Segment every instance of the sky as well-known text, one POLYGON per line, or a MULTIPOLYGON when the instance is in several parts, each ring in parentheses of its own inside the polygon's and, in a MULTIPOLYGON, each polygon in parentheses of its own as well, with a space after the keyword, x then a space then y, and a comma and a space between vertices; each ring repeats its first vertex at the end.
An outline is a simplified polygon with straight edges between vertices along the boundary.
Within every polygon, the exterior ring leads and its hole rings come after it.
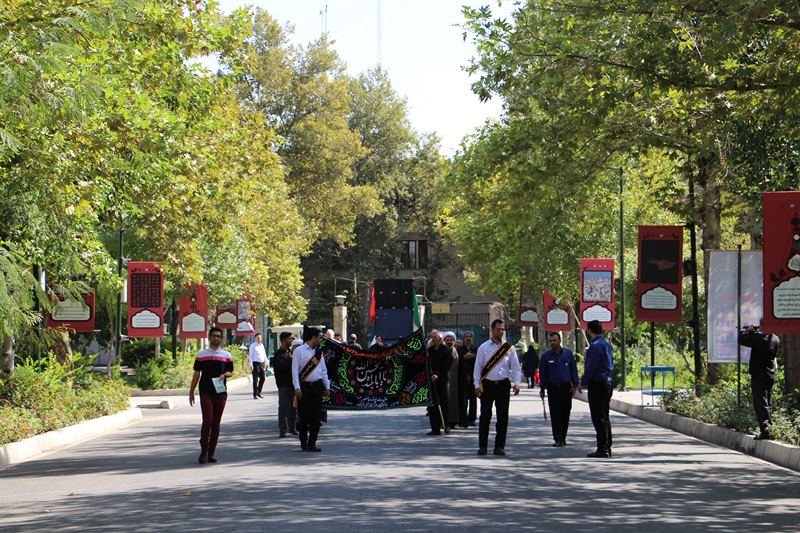
POLYGON ((288 23, 295 29, 291 41, 296 44, 305 44, 319 38, 325 24, 339 56, 346 63, 348 74, 356 75, 373 67, 379 62, 388 73, 396 92, 407 99, 411 123, 416 130, 423 133, 436 132, 441 139, 444 154, 453 155, 464 136, 472 132, 488 118, 500 116, 500 102, 495 100, 482 104, 469 87, 474 79, 463 70, 474 53, 474 46, 462 38, 461 5, 493 5, 493 12, 508 14, 510 2, 504 2, 499 12, 494 0, 473 1, 459 0, 219 0, 220 8, 227 13, 239 7, 250 5, 264 9, 283 24, 288 23), (380 55, 378 43, 378 6, 380 2, 381 20, 380 55), (320 15, 327 9, 327 17, 320 15))

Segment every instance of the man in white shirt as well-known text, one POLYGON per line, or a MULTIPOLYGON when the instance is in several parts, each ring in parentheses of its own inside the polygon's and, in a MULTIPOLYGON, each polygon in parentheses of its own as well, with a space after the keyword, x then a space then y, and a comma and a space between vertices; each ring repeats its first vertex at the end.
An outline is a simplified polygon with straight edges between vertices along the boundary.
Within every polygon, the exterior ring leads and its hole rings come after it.
POLYGON ((476 394, 480 399, 479 446, 478 455, 487 455, 489 429, 492 416, 492 404, 496 404, 497 419, 494 455, 503 456, 506 439, 511 386, 516 396, 520 391, 521 369, 515 349, 503 340, 505 329, 503 320, 497 319, 491 323, 491 337, 478 348, 477 352, 473 377, 476 394))
POLYGON ((315 452, 321 452, 320 448, 316 446, 316 442, 320 427, 323 396, 328 397, 330 393, 330 383, 324 358, 321 353, 317 353, 321 337, 320 331, 315 328, 308 328, 303 334, 304 344, 294 350, 292 358, 292 378, 296 397, 298 401, 299 421, 298 427, 301 446, 304 451, 315 452))
POLYGON ((249 362, 252 374, 253 394, 254 399, 258 398, 262 398, 261 394, 265 379, 265 371, 268 366, 265 348, 261 341, 263 336, 259 333, 256 333, 254 342, 249 347, 249 362))

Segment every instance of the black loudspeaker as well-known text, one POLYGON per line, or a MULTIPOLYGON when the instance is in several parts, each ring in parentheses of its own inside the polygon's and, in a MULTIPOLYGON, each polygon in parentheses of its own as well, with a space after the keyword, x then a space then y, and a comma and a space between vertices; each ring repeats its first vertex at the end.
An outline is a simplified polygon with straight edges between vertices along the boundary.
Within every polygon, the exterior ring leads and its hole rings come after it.
POLYGON ((391 344, 398 339, 408 336, 413 330, 413 311, 406 309, 377 309, 374 330, 374 336, 381 336, 384 341, 391 344))
POLYGON ((375 280, 375 306, 376 310, 385 309, 413 309, 413 280, 389 279, 383 280, 375 280))

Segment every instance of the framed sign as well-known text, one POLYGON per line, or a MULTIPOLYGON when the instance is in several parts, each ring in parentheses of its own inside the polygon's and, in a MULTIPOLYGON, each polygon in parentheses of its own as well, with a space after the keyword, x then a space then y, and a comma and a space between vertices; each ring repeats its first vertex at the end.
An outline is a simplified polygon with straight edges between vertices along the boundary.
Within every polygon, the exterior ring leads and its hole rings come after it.
POLYGON ((160 337, 164 336, 164 276, 159 264, 154 262, 128 262, 128 336, 133 338, 160 337))
POLYGON ((80 333, 89 333, 94 331, 95 327, 95 297, 94 293, 82 294, 82 301, 64 299, 57 302, 47 316, 47 326, 54 329, 63 329, 80 333))
POLYGON ((764 312, 762 330, 769 333, 782 334, 793 334, 800 333, 800 192, 775 192, 763 194, 763 283, 764 287, 763 306, 764 312))
POLYGON ((544 327, 546 331, 567 331, 571 330, 571 309, 568 305, 565 309, 559 306, 546 287, 543 294, 543 305, 544 327))
POLYGON ((637 298, 636 319, 641 322, 672 323, 681 322, 682 296, 683 226, 639 226, 638 251, 637 298))
POLYGON ((236 301, 225 304, 221 304, 217 306, 215 315, 215 323, 217 327, 224 329, 234 329, 237 323, 237 303, 236 301))
POLYGON ((605 330, 613 328, 615 323, 614 298, 614 259, 595 259, 580 259, 580 311, 579 315, 582 328, 586 328, 588 321, 598 320, 605 330))
POLYGON ((538 315, 536 307, 530 306, 521 306, 519 309, 519 316, 518 325, 524 327, 534 327, 538 326, 538 315))
POLYGON ((237 302, 237 313, 235 329, 235 334, 238 336, 244 336, 253 335, 255 332, 255 314, 251 310, 251 304, 248 298, 242 297, 237 302))
POLYGON ((208 299, 207 290, 203 285, 194 285, 196 286, 186 288, 184 293, 179 299, 179 337, 183 339, 196 338, 205 338, 208 327, 208 307, 207 303, 208 299))

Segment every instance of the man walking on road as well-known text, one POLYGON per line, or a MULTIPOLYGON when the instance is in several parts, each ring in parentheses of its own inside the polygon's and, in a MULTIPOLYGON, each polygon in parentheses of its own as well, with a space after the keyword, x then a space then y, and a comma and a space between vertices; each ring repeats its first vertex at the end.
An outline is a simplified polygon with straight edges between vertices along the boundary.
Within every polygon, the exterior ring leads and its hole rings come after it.
POLYGON ((428 407, 428 414, 432 430, 426 434, 431 436, 440 435, 443 426, 445 433, 451 433, 446 420, 448 409, 448 395, 449 373, 453 360, 451 349, 443 343, 442 333, 433 329, 430 334, 428 349, 428 359, 430 367, 430 376, 433 398, 435 405, 428 407))
POLYGON ((771 417, 772 405, 772 389, 774 385, 777 368, 776 356, 780 346, 779 338, 775 335, 762 333, 756 325, 750 324, 744 331, 739 333, 739 344, 751 348, 749 367, 749 372, 751 376, 751 390, 753 404, 760 430, 760 434, 754 438, 758 440, 767 440, 771 438, 769 431, 772 421, 771 417))
POLYGON ((292 378, 299 411, 299 436, 302 450, 312 452, 322 451, 316 444, 321 422, 323 397, 330 396, 330 383, 324 358, 318 347, 321 339, 320 331, 315 328, 308 328, 303 334, 304 344, 294 350, 292 358, 292 378))
POLYGON ((265 372, 267 368, 267 358, 265 348, 261 341, 262 337, 261 333, 256 333, 254 342, 249 347, 249 362, 252 374, 253 394, 253 399, 262 398, 261 394, 266 377, 265 372))
POLYGON ((476 396, 480 398, 479 446, 478 455, 487 455, 489 428, 492 416, 492 408, 495 403, 497 416, 494 455, 503 456, 506 440, 511 387, 516 395, 520 393, 521 370, 516 351, 511 344, 503 340, 505 329, 503 320, 497 319, 491 323, 491 337, 478 348, 473 375, 473 379, 476 396))
POLYGON ((550 349, 542 355, 539 365, 540 387, 540 397, 543 399, 547 390, 548 402, 551 413, 551 424, 554 441, 553 447, 566 447, 566 439, 571 411, 572 399, 579 384, 576 361, 570 349, 561 346, 561 334, 557 332, 550 332, 549 337, 550 349))
POLYGON ((609 411, 612 393, 613 349, 603 335, 602 327, 599 321, 593 320, 587 323, 590 340, 590 344, 585 354, 585 363, 584 372, 579 387, 579 393, 588 385, 588 401, 592 420, 596 433, 597 448, 595 452, 588 454, 587 457, 596 458, 611 458, 612 436, 609 411))
POLYGON ((202 417, 201 438, 200 436, 201 453, 198 460, 199 464, 216 463, 215 452, 218 440, 221 420, 227 399, 226 378, 231 377, 234 369, 231 355, 228 351, 221 349, 223 333, 220 328, 212 327, 209 331, 208 337, 210 347, 198 353, 194 363, 194 370, 189 393, 189 405, 193 406, 195 399, 194 392, 199 383, 199 389, 202 417))
POLYGON ((294 339, 290 332, 282 332, 279 337, 280 346, 275 352, 272 359, 272 366, 274 370, 276 384, 278 391, 278 411, 279 437, 286 437, 287 430, 293 434, 297 434, 295 428, 292 403, 294 395, 294 388, 292 380, 292 360, 289 351, 290 345, 294 339))

